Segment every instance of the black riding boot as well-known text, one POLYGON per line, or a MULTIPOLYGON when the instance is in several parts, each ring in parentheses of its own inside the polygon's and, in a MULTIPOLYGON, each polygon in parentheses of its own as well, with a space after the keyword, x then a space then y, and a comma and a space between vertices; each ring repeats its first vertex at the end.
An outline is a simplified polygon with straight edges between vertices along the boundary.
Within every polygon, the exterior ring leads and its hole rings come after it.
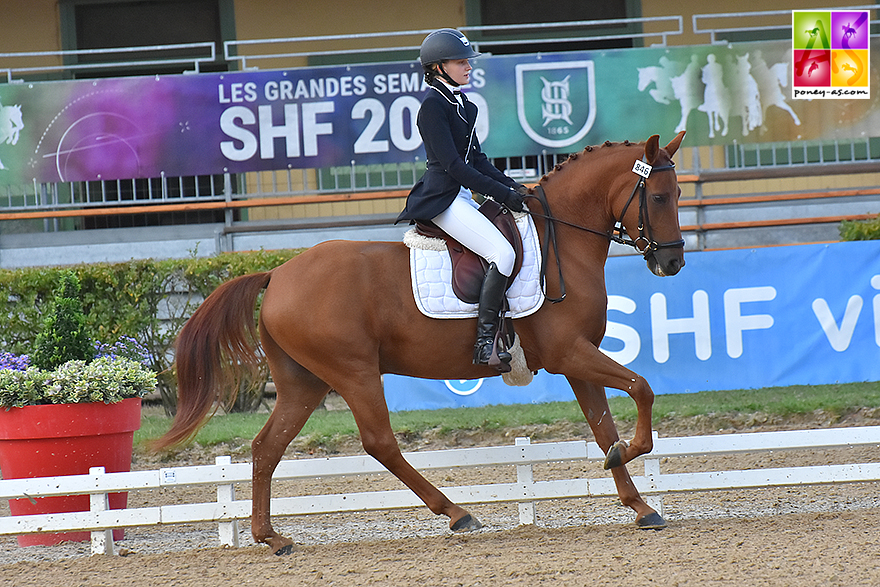
MULTIPOLYGON (((473 364, 487 365, 492 357, 495 338, 500 322, 500 316, 505 296, 508 278, 499 272, 495 263, 491 263, 482 284, 479 301, 477 321, 477 337, 474 347, 473 364)), ((498 367, 502 369, 511 361, 511 356, 507 351, 498 352, 498 357, 502 364, 498 367)))

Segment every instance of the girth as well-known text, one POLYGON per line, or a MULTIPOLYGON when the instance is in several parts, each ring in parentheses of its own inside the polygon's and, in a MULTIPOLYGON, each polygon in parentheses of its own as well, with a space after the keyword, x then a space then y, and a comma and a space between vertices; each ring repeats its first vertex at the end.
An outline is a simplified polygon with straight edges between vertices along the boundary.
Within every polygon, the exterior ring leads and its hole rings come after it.
MULTIPOLYGON (((440 238, 444 240, 452 261, 452 288, 457 297, 467 303, 479 303, 480 290, 488 265, 485 259, 465 247, 434 224, 416 221, 416 229, 419 234, 432 238, 440 238)), ((491 221, 511 244, 515 253, 515 265, 507 284, 509 288, 522 266, 523 256, 523 246, 521 236, 512 213, 505 207, 491 199, 486 199, 478 210, 491 221)))

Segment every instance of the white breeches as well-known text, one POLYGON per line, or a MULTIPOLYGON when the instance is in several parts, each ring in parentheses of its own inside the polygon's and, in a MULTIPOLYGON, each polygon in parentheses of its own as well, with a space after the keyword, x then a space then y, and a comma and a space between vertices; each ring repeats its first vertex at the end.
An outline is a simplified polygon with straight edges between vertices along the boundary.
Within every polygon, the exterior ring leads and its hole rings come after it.
POLYGON ((466 247, 490 263, 495 263, 500 273, 507 277, 511 275, 515 262, 515 253, 511 245, 501 233, 483 214, 478 211, 478 206, 467 189, 463 188, 448 208, 431 220, 435 224, 466 247))

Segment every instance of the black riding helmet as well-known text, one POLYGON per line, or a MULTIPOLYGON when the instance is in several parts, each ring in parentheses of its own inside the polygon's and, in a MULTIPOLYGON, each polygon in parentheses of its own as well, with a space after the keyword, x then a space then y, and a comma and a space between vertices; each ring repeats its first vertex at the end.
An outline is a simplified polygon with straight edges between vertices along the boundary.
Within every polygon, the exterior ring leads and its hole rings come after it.
POLYGON ((477 58, 481 54, 474 50, 465 35, 454 29, 445 28, 432 32, 425 38, 420 48, 420 61, 426 73, 426 78, 434 73, 430 66, 439 63, 441 75, 445 80, 453 85, 458 85, 446 73, 442 66, 443 61, 477 58))

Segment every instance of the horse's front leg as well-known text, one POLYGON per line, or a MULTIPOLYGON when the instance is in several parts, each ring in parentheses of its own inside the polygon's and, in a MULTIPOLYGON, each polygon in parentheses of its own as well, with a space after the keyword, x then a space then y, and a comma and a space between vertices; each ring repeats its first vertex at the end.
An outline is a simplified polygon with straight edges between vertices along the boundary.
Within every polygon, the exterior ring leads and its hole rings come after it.
MULTIPOLYGON (((592 384, 569 378, 570 383, 581 408, 593 433, 596 442, 605 453, 620 440, 608 404, 604 389, 592 384)), ((643 500, 633 482, 624 464, 610 469, 621 501, 636 512, 636 524, 640 529, 657 529, 666 527, 666 521, 651 507, 643 500)))
POLYGON ((561 373, 570 379, 574 379, 593 384, 599 388, 613 388, 626 392, 635 402, 637 409, 637 420, 632 441, 628 443, 621 440, 616 441, 606 452, 605 469, 611 469, 621 466, 641 455, 649 453, 653 449, 652 426, 652 410, 654 395, 652 389, 644 378, 619 364, 604 354, 594 345, 585 339, 581 339, 569 345, 567 352, 556 355, 565 357, 561 363, 545 364, 547 371, 561 373))
MULTIPOLYGON (((645 379, 639 375, 629 372, 634 376, 629 380, 632 384, 624 389, 635 401, 637 409, 637 420, 633 439, 630 444, 620 439, 606 450, 606 459, 603 466, 606 470, 621 466, 642 455, 650 452, 653 448, 652 425, 652 412, 654 393, 645 379)), ((612 384, 610 387, 621 389, 612 384)))

